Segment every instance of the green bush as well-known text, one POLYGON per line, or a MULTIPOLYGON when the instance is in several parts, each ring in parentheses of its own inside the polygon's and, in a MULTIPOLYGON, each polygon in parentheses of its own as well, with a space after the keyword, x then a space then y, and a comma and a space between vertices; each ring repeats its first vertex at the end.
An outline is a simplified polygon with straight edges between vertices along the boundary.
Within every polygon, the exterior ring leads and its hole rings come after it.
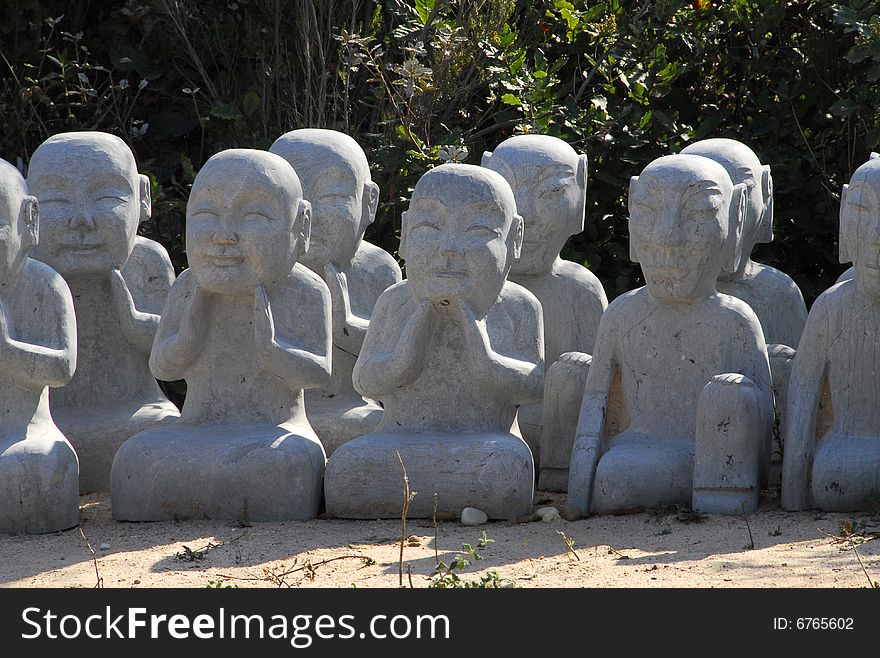
POLYGON ((233 146, 265 148, 284 131, 309 126, 336 128, 353 134, 366 149, 382 192, 380 212, 367 237, 394 253, 398 243, 400 215, 420 174, 446 159, 474 161, 512 133, 543 132, 559 136, 590 155, 591 166, 586 231, 569 241, 563 256, 588 265, 604 282, 610 298, 639 284, 640 272, 628 259, 625 200, 628 180, 651 160, 706 136, 728 136, 747 142, 773 170, 776 193, 776 242, 759 247, 756 257, 793 275, 810 302, 841 273, 836 246, 839 189, 880 141, 877 81, 880 77, 880 2, 853 0, 840 6, 818 1, 731 0, 726 2, 517 0, 188 0, 151 0, 110 3, 73 3, 44 0, 0 2, 0 157, 23 165, 45 137, 64 130, 103 129, 124 137, 153 181, 154 217, 142 230, 167 247, 178 270, 184 267, 184 207, 194 175, 212 153, 233 146))

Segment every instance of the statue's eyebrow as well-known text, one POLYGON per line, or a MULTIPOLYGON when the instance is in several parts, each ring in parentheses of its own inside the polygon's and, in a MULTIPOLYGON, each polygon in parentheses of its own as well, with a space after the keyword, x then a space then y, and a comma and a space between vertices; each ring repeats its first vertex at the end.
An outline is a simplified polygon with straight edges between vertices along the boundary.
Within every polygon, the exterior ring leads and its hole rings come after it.
POLYGON ((716 181, 706 180, 702 180, 690 184, 682 196, 682 201, 686 202, 696 197, 711 195, 723 195, 723 192, 716 181))
POLYGON ((132 183, 128 176, 115 172, 108 172, 107 174, 102 176, 94 181, 89 186, 90 189, 101 189, 105 188, 109 185, 114 186, 121 186, 125 191, 130 193, 134 191, 132 183))
POLYGON ((419 197, 415 199, 411 200, 411 206, 424 205, 435 205, 440 206, 444 209, 448 210, 448 206, 443 200, 436 197, 432 197, 419 197))
POLYGON ((631 192, 630 196, 635 198, 640 201, 647 200, 660 194, 661 190, 654 182, 649 180, 643 182, 641 179, 636 182, 631 192))

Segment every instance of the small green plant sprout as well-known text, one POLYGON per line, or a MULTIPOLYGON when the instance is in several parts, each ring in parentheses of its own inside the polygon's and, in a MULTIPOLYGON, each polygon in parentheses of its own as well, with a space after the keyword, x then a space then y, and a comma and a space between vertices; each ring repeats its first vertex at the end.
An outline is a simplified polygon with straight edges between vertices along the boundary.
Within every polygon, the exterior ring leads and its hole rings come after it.
POLYGON ((569 556, 573 556, 580 562, 580 557, 574 549, 574 539, 567 536, 564 531, 557 530, 556 532, 561 536, 566 546, 566 552, 569 556))
POLYGON ((221 579, 215 580, 208 581, 206 588, 238 588, 238 585, 228 583, 221 579))
POLYGON ((442 561, 438 561, 429 588, 499 588, 500 580, 496 571, 492 570, 481 576, 479 580, 466 580, 461 578, 459 574, 469 565, 471 560, 482 560, 482 556, 478 551, 485 550, 488 544, 495 541, 488 538, 484 530, 475 547, 467 543, 462 543, 462 550, 458 552, 448 565, 442 561))

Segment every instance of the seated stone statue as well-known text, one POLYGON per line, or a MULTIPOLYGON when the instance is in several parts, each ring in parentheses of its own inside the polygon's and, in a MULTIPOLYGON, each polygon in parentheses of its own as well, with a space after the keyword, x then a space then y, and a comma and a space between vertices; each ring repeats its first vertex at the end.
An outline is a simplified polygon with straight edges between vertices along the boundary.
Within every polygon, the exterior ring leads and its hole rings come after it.
MULTIPOLYGON (((855 268, 851 266, 843 273, 840 276, 835 283, 840 283, 847 280, 853 279, 855 276, 855 268)), ((880 153, 875 152, 871 152, 869 157, 869 161, 880 158, 880 153)))
POLYGON ((717 292, 715 285, 720 269, 736 270, 735 242, 727 239, 729 232, 739 230, 745 203, 744 184, 733 185, 723 166, 709 159, 689 154, 659 157, 631 181, 629 195, 630 258, 641 265, 646 286, 624 294, 611 303, 602 318, 584 394, 571 463, 568 493, 570 505, 580 512, 612 513, 671 504, 688 504, 707 513, 743 514, 754 510, 758 500, 761 451, 773 420, 771 382, 767 353, 760 323, 751 308, 739 299, 717 292))
POLYGON ((120 448, 112 468, 111 499, 115 519, 135 521, 199 518, 275 521, 312 518, 318 513, 326 455, 306 416, 302 389, 326 385, 331 370, 330 294, 320 277, 296 262, 309 244, 310 209, 293 168, 280 156, 262 151, 235 148, 212 156, 197 175, 187 206, 186 243, 190 267, 173 283, 149 361, 154 374, 161 379, 187 379, 187 397, 179 420, 136 434, 120 448))
POLYGON ((23 178, 13 166, 0 159, 0 372, 0 392, 5 412, 0 417, 0 532, 48 533, 71 528, 79 522, 79 477, 77 457, 71 445, 55 424, 50 413, 48 386, 65 386, 73 375, 76 359, 76 329, 71 294, 62 277, 44 264, 27 257, 39 238, 37 199, 29 195, 23 178))
POLYGON ((741 257, 739 267, 733 272, 722 271, 716 285, 718 291, 741 299, 747 303, 759 318, 768 348, 775 397, 778 435, 774 446, 768 446, 767 480, 778 484, 787 391, 793 359, 808 314, 801 291, 788 275, 772 267, 751 260, 750 255, 756 243, 770 243, 773 238, 773 196, 772 179, 769 165, 762 165, 753 151, 746 145, 735 140, 715 138, 695 142, 684 149, 682 153, 707 157, 723 165, 734 184, 746 184, 746 212, 740 237, 741 257))
POLYGON ((817 507, 829 511, 857 511, 869 507, 869 497, 880 495, 880 408, 876 402, 880 387, 880 366, 877 362, 876 348, 880 327, 880 160, 873 159, 857 169, 842 194, 840 216, 840 261, 854 264, 855 276, 832 287, 817 298, 811 309, 793 366, 788 403, 788 421, 783 459, 782 504, 786 509, 795 510, 817 507))
POLYGON ((533 503, 534 469, 531 452, 519 434, 516 419, 517 405, 539 400, 543 384, 543 330, 540 304, 529 291, 505 279, 521 249, 522 225, 510 187, 499 174, 474 165, 446 164, 427 172, 418 182, 404 218, 400 254, 406 259, 407 279, 381 294, 354 370, 354 385, 364 396, 383 401, 385 412, 377 430, 342 445, 329 459, 325 481, 326 511, 342 518, 399 517, 403 498, 403 461, 412 490, 418 492, 408 512, 412 518, 431 518, 435 493, 438 511, 459 514, 466 507, 477 507, 491 518, 510 519, 529 513, 533 503))
POLYGON ((584 230, 588 162, 586 155, 579 155, 565 142, 552 136, 520 135, 504 140, 494 152, 484 154, 482 164, 504 176, 514 192, 518 212, 524 219, 524 239, 521 257, 513 262, 509 279, 525 287, 539 299, 543 308, 546 375, 543 402, 521 407, 518 413, 519 426, 539 465, 539 487, 563 492, 567 487, 569 463, 579 409, 599 320, 608 302, 601 282, 585 266, 560 258, 560 252, 569 237, 584 230))
POLYGON ((73 294, 78 336, 78 365, 72 383, 52 393, 52 414, 59 427, 74 445, 80 460, 80 487, 83 492, 108 489, 112 460, 119 446, 131 435, 179 414, 176 407, 164 396, 148 368, 148 357, 162 309, 174 275, 168 254, 160 244, 136 235, 138 224, 150 217, 150 179, 138 174, 133 155, 127 145, 116 136, 97 132, 55 134, 34 152, 29 166, 28 185, 41 204, 40 242, 33 254, 63 275, 73 294))
POLYGON ((294 168, 300 178, 305 197, 312 204, 312 229, 309 250, 302 258, 302 263, 324 279, 331 293, 333 325, 333 370, 329 384, 324 388, 307 390, 306 397, 308 418, 329 455, 342 443, 374 430, 381 418, 382 409, 376 402, 366 400, 352 388, 352 373, 376 302, 383 291, 401 280, 400 267, 390 254, 363 239, 365 230, 375 219, 380 189, 370 178, 370 169, 364 152, 355 140, 341 132, 321 129, 302 129, 289 132, 275 141, 269 151, 284 157, 294 168))

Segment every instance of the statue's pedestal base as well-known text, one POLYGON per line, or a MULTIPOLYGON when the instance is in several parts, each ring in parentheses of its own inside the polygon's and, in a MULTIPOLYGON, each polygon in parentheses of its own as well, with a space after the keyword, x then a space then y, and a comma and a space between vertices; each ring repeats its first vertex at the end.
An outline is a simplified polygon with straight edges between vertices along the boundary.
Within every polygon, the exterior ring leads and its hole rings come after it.
POLYGON ((319 511, 325 454, 320 442, 308 427, 262 423, 241 425, 192 425, 179 422, 147 430, 129 439, 119 450, 113 464, 111 482, 111 499, 114 519, 125 521, 152 521, 186 519, 215 519, 249 521, 273 521, 306 520, 315 517, 319 511))
POLYGON ((352 440, 337 449, 328 463, 325 481, 326 512, 342 518, 368 519, 400 517, 404 499, 404 480, 400 460, 405 464, 411 490, 417 493, 408 510, 408 518, 432 518, 435 493, 437 493, 437 511, 459 515, 464 507, 475 507, 485 512, 490 519, 512 519, 529 514, 532 510, 534 487, 534 466, 530 450, 521 438, 505 433, 446 434, 436 433, 416 434, 380 432, 352 440))
POLYGON ((306 411, 309 422, 325 448, 328 457, 340 446, 352 439, 372 432, 381 422, 383 411, 380 405, 362 400, 340 399, 324 399, 320 400, 307 400, 306 411))

